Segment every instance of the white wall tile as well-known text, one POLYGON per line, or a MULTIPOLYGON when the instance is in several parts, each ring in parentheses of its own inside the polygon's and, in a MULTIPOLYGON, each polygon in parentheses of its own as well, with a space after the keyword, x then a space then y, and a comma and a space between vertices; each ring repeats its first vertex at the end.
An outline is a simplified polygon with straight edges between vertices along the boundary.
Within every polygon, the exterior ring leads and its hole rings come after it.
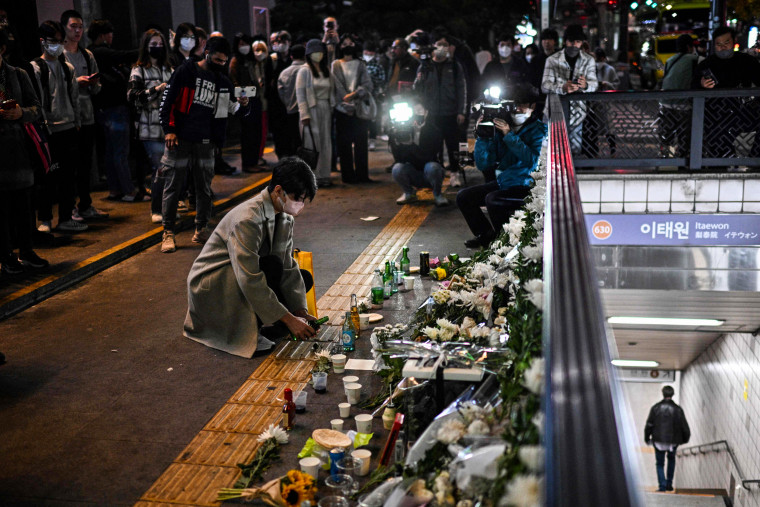
POLYGON ((695 184, 696 200, 699 201, 717 201, 719 196, 719 180, 696 180, 695 184))
POLYGON ((623 202, 624 190, 625 182, 622 180, 602 180, 601 185, 601 202, 623 202))
MULTIPOLYGON (((744 203, 743 210, 744 213, 760 213, 760 202, 754 201, 748 201, 744 203)), ((758 195, 758 198, 760 198, 760 195, 758 195)))
POLYGON ((624 202, 624 208, 623 213, 645 213, 647 209, 646 202, 624 202))
POLYGON ((700 213, 716 213, 718 210, 718 202, 696 202, 695 205, 695 212, 700 213))
POLYGON ((647 198, 647 192, 648 182, 645 180, 626 180, 624 187, 624 198, 625 202, 646 202, 647 198))
POLYGON ((742 211, 742 202, 729 202, 721 201, 719 204, 719 212, 734 213, 738 213, 742 211))
POLYGON ((742 201, 743 197, 743 180, 720 180, 720 186, 719 199, 721 202, 730 201, 742 201))
POLYGON ((581 200, 584 202, 599 202, 600 198, 601 186, 601 180, 579 180, 579 189, 581 196, 581 200))
POLYGON ((695 198, 695 187, 696 183, 695 180, 674 180, 672 183, 672 202, 692 202, 695 198))
POLYGON ((584 201, 582 202, 583 212, 586 214, 598 214, 600 209, 600 205, 599 202, 588 202, 584 201))
POLYGON ((601 202, 601 213, 622 213, 623 209, 623 202, 601 202))
POLYGON ((648 212, 653 213, 668 213, 670 210, 670 203, 666 201, 667 202, 652 202, 650 201, 647 205, 648 212))
POLYGON ((672 202, 671 205, 671 211, 674 213, 690 213, 694 211, 695 204, 692 202, 672 202))
POLYGON ((752 202, 760 201, 760 180, 754 179, 756 180, 744 180, 744 197, 745 201, 754 201, 752 202))
POLYGON ((671 180, 649 180, 648 185, 648 201, 650 202, 654 201, 665 202, 669 202, 671 198, 671 180))

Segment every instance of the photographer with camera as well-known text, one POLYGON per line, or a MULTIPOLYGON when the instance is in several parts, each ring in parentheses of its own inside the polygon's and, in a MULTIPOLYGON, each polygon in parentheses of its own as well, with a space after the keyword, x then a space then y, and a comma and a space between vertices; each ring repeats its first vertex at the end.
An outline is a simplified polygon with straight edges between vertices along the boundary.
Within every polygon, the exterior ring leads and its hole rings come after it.
POLYGON ((398 38, 393 41, 391 48, 392 53, 391 68, 388 78, 387 90, 390 97, 397 95, 411 89, 420 63, 413 57, 409 54, 409 43, 403 38, 398 38))
POLYGON ((510 95, 512 100, 501 102, 494 113, 492 108, 482 108, 484 113, 479 120, 476 129, 477 137, 474 154, 476 167, 481 171, 495 169, 496 181, 463 189, 458 192, 456 200, 458 206, 475 237, 465 242, 467 248, 485 247, 496 237, 497 232, 513 213, 523 205, 523 200, 529 193, 532 180, 530 175, 537 166, 543 141, 549 131, 546 125, 538 119, 538 114, 534 114, 537 96, 527 84, 514 88, 510 95), (480 208, 485 205, 488 211, 490 223, 480 208))
POLYGON ((440 148, 443 141, 442 131, 433 123, 426 120, 423 105, 417 104, 412 111, 406 103, 396 103, 391 111, 391 128, 389 143, 395 162, 392 168, 393 179, 402 189, 404 194, 395 201, 400 205, 412 203, 417 201, 416 188, 432 188, 435 206, 447 206, 449 202, 442 194, 442 187, 444 176, 444 170, 439 159, 440 148), (414 142, 418 135, 418 141, 414 142))
POLYGON ((422 58, 425 54, 425 48, 419 48, 421 56, 421 61, 414 84, 414 89, 418 94, 427 113, 427 121, 437 126, 441 131, 447 148, 450 167, 452 174, 460 172, 456 156, 461 129, 465 122, 466 96, 466 85, 465 74, 460 64, 450 58, 449 47, 449 42, 445 36, 435 42, 435 46, 432 52, 432 58, 422 58))
POLYGON ((324 31, 322 42, 326 45, 327 51, 325 57, 329 68, 333 62, 337 57, 337 48, 340 43, 340 36, 338 32, 339 25, 335 17, 326 17, 323 22, 323 33, 324 31))

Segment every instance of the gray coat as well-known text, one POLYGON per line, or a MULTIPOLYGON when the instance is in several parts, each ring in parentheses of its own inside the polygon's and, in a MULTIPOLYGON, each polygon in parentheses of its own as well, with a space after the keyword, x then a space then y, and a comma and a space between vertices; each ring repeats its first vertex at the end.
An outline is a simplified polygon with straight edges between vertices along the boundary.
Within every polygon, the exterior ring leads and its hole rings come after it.
POLYGON ((264 325, 273 324, 288 313, 307 308, 305 287, 298 266, 293 257, 293 217, 285 213, 275 213, 269 191, 265 189, 255 197, 237 206, 220 221, 191 268, 188 278, 188 310, 184 326, 184 335, 210 347, 249 359, 256 350, 258 338, 257 316, 264 325), (282 259, 284 271, 280 290, 287 301, 280 302, 267 284, 265 276, 259 267, 259 258, 267 255, 274 255, 282 259))

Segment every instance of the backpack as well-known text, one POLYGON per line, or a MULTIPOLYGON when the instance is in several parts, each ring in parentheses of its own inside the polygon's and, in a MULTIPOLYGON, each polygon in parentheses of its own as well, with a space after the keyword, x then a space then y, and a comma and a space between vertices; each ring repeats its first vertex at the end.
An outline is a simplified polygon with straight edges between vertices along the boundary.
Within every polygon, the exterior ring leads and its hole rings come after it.
MULTIPOLYGON (((50 112, 52 100, 49 83, 50 70, 44 59, 38 57, 33 60, 40 69, 40 83, 43 89, 40 90, 36 79, 31 80, 37 94, 45 110, 50 112), (47 97, 47 101, 43 98, 47 97)), ((71 82, 72 80, 72 73, 68 65, 65 61, 61 63, 64 74, 64 78, 66 82, 68 95, 73 107, 74 105, 71 82)))

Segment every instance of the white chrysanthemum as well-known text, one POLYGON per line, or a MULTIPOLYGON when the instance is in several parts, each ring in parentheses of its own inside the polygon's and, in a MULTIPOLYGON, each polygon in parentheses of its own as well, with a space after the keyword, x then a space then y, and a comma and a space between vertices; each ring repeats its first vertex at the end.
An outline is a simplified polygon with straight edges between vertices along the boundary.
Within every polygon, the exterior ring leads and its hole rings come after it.
POLYGON ((457 325, 447 319, 441 318, 442 319, 437 319, 436 323, 439 327, 443 329, 447 329, 451 330, 455 332, 458 332, 459 328, 457 325))
POLYGON ((534 358, 529 368, 529 369, 525 371, 523 385, 532 392, 539 395, 544 392, 545 366, 545 358, 534 358))
POLYGON ((278 444, 284 444, 288 443, 288 433, 282 428, 278 425, 273 423, 262 433, 258 436, 257 440, 263 442, 272 438, 276 440, 278 444))
POLYGON ((539 432, 543 436, 545 427, 545 416, 543 412, 538 412, 533 418, 531 422, 535 425, 539 432))
POLYGON ((532 471, 537 472, 542 472, 544 467, 544 462, 545 452, 543 446, 530 446, 526 445, 519 448, 518 451, 519 460, 532 471))
POLYGON ((483 338, 489 336, 491 329, 486 326, 480 326, 469 329, 469 336, 474 339, 477 338, 483 338))
POLYGON ((456 507, 473 507, 473 503, 472 500, 464 499, 466 500, 460 500, 456 505, 456 507))
POLYGON ((484 421, 479 419, 474 421, 468 426, 467 430, 467 434, 475 436, 480 435, 486 435, 490 434, 490 426, 484 421))
POLYGON ((488 259, 488 260, 491 265, 496 266, 500 265, 502 261, 503 260, 501 256, 495 254, 491 254, 488 259))
POLYGON ((542 494, 543 490, 542 481, 538 476, 532 475, 519 475, 510 481, 507 487, 507 494, 503 499, 504 505, 515 507, 542 507, 542 494))
POLYGON ((329 350, 322 350, 318 352, 317 351, 316 356, 317 360, 321 359, 325 359, 330 360, 331 356, 329 350))
POLYGON ((526 213, 525 210, 521 209, 519 210, 518 210, 512 215, 517 219, 522 220, 526 217, 526 213))
POLYGON ((525 226, 525 222, 520 218, 516 218, 516 216, 512 216, 507 225, 507 230, 509 234, 510 238, 510 242, 514 245, 516 245, 525 226))
POLYGON ((406 330, 407 328, 407 326, 405 324, 401 323, 397 323, 394 327, 397 332, 402 332, 406 330))
POLYGON ((479 285, 481 280, 489 279, 493 276, 495 272, 493 268, 489 265, 484 263, 476 263, 473 267, 470 274, 476 280, 479 285))
POLYGON ((544 218, 543 214, 539 214, 539 215, 534 221, 533 226, 535 230, 539 233, 539 237, 542 237, 542 234, 541 234, 544 229, 544 218))
POLYGON ((441 304, 445 303, 450 300, 451 296, 451 292, 442 288, 441 290, 435 291, 432 295, 433 299, 437 304, 441 304))
POLYGON ((502 326, 506 324, 507 322, 507 318, 501 315, 495 319, 494 320, 494 324, 500 326, 502 326))
POLYGON ((494 347, 499 347, 501 344, 501 334, 502 334, 501 330, 500 330, 496 328, 492 329, 489 335, 489 346, 494 347))
POLYGON ((531 261, 541 261, 543 257, 543 245, 539 246, 526 246, 521 249, 523 256, 527 259, 531 261))
POLYGON ((454 330, 448 328, 444 328, 439 331, 438 337, 438 341, 443 342, 448 342, 452 341, 457 334, 454 330))
POLYGON ((536 306, 539 310, 543 310, 544 295, 543 290, 543 281, 539 279, 532 279, 525 283, 524 288, 528 294, 528 298, 530 302, 536 306))
POLYGON ((540 197, 536 196, 530 203, 526 204, 526 209, 534 213, 543 213, 545 208, 545 197, 540 197))
POLYGON ((465 331, 475 327, 477 324, 475 320, 468 316, 464 318, 461 325, 460 326, 460 330, 465 331))
POLYGON ((445 422, 438 430, 436 435, 436 439, 441 442, 448 445, 456 442, 466 433, 466 428, 463 422, 457 419, 453 419, 445 422))
POLYGON ((437 328, 431 327, 429 326, 422 329, 421 332, 425 335, 430 339, 434 341, 437 341, 439 336, 440 330, 437 328))

